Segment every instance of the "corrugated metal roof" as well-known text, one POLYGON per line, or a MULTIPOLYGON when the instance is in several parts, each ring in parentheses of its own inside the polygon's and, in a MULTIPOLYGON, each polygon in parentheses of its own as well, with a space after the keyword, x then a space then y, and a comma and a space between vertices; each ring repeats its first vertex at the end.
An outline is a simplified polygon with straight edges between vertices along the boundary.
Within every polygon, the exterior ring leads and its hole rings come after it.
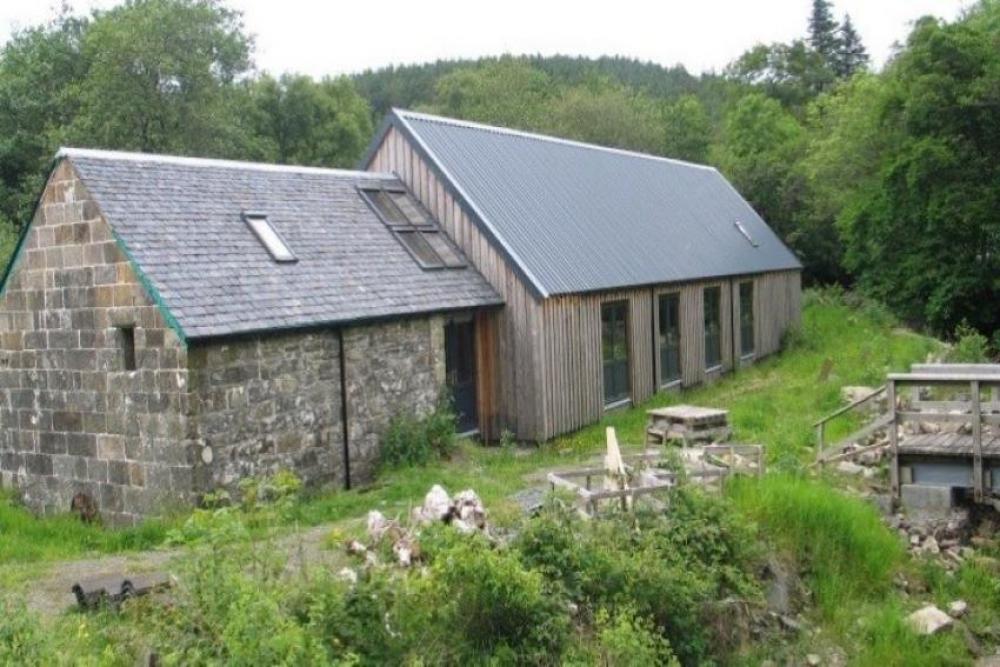
POLYGON ((364 201, 356 186, 387 181, 400 185, 393 175, 362 172, 63 148, 59 155, 70 160, 115 232, 188 338, 194 338, 319 325, 500 304, 503 300, 473 267, 423 271, 364 201), (299 260, 293 263, 276 262, 241 217, 244 210, 263 213, 299 260))
POLYGON ((764 221, 717 170, 707 166, 395 109, 389 121, 413 140, 478 221, 541 296, 592 291, 799 268, 801 264, 764 221))

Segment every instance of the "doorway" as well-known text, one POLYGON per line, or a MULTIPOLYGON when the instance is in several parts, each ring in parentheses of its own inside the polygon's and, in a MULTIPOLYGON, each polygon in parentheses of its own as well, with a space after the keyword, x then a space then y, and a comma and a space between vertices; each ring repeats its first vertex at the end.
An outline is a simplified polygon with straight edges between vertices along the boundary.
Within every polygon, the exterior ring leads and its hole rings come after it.
POLYGON ((457 429, 459 433, 468 433, 478 430, 477 396, 476 389, 475 322, 472 318, 465 320, 452 320, 445 325, 445 365, 447 385, 451 394, 453 408, 457 418, 457 429))
POLYGON ((621 404, 631 397, 629 358, 627 302, 619 301, 602 304, 601 313, 603 380, 604 401, 606 407, 621 404))

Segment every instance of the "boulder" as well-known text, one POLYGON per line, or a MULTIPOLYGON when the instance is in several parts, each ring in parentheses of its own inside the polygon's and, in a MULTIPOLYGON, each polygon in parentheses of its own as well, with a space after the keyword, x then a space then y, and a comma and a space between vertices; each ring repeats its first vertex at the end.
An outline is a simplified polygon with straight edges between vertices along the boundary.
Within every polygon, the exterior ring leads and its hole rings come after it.
POLYGON ((949 604, 948 613, 951 617, 956 619, 961 618, 968 613, 968 603, 963 600, 955 600, 949 604))
POLYGON ((953 623, 953 619, 947 614, 933 605, 928 605, 910 614, 907 618, 907 623, 912 627, 914 631, 921 635, 932 635, 951 627, 953 623))
POLYGON ((842 400, 847 403, 853 403, 866 397, 873 393, 876 390, 872 387, 864 386, 843 386, 840 391, 842 400))
POLYGON ((844 474, 855 475, 862 475, 866 471, 865 467, 850 461, 840 461, 837 466, 837 471, 844 474))

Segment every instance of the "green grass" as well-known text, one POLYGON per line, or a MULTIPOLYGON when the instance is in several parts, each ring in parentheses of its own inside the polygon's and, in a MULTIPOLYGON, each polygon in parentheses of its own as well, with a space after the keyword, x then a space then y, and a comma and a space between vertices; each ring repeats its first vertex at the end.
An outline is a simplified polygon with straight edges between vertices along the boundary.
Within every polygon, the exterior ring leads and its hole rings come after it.
POLYGON ((9 494, 1 493, 0 498, 0 564, 8 565, 12 563, 37 564, 78 557, 88 553, 111 553, 149 549, 163 542, 167 529, 167 523, 153 520, 148 521, 135 528, 112 530, 96 525, 86 525, 71 515, 37 518, 17 504, 9 494))
POLYGON ((736 480, 729 488, 729 494, 738 510, 757 522, 761 528, 763 537, 781 552, 787 553, 808 573, 809 583, 821 611, 829 618, 845 604, 882 597, 892 588, 892 576, 905 559, 905 549, 898 537, 887 529, 873 505, 848 496, 822 482, 789 475, 773 474, 760 479, 736 480))

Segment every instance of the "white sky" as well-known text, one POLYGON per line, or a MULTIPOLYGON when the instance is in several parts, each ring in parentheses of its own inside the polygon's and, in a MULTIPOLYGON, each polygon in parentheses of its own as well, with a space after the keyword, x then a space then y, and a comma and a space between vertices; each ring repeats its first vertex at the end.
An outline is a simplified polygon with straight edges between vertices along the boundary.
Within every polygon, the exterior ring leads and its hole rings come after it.
MULTIPOLYGON (((692 73, 721 68, 758 42, 788 41, 805 34, 810 0, 574 0, 338 0, 230 0, 229 5, 242 11, 247 29, 257 37, 257 67, 274 72, 293 71, 316 75, 349 73, 390 64, 427 62, 438 59, 516 53, 587 55, 624 55, 668 65, 683 63, 692 73)), ((882 65, 895 42, 904 40, 914 19, 930 14, 951 20, 972 4, 972 0, 833 0, 837 18, 849 12, 876 64, 882 65)), ((54 15, 58 0, 0 0, 0 43, 15 29, 46 21, 54 15)), ((115 0, 70 0, 77 11, 114 6, 115 0)))

